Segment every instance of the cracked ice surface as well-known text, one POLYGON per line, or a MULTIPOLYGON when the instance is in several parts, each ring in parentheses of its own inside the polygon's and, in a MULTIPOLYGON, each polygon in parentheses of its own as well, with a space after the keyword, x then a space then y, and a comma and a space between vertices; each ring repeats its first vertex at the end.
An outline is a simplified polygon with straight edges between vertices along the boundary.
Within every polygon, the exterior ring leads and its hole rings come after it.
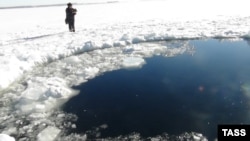
MULTIPOLYGON (((34 69, 25 75, 19 82, 14 84, 7 89, 3 95, 1 101, 3 108, 1 108, 1 122, 4 129, 4 133, 13 135, 19 139, 27 139, 21 136, 27 136, 31 139, 41 138, 41 136, 47 133, 54 132, 59 135, 63 134, 68 129, 75 128, 75 125, 71 123, 75 119, 74 115, 66 114, 60 111, 60 105, 77 93, 77 92, 71 89, 71 86, 86 82, 94 77, 109 71, 125 68, 133 68, 140 67, 146 63, 144 60, 145 57, 151 57, 154 55, 160 55, 170 57, 185 53, 190 53, 194 52, 193 47, 188 45, 188 41, 178 42, 180 41, 174 41, 170 43, 153 43, 137 44, 124 47, 107 48, 84 53, 76 56, 72 56, 56 61, 50 63, 45 66, 39 66, 34 69)), ((66 137, 63 136, 59 139, 66 138, 66 137)))

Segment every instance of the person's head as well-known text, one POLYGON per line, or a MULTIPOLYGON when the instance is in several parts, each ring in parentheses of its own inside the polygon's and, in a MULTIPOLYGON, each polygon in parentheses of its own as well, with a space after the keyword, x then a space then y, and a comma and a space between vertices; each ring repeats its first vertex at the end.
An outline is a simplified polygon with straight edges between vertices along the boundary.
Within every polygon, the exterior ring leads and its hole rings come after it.
POLYGON ((67 5, 68 7, 72 7, 72 3, 69 2, 67 5))

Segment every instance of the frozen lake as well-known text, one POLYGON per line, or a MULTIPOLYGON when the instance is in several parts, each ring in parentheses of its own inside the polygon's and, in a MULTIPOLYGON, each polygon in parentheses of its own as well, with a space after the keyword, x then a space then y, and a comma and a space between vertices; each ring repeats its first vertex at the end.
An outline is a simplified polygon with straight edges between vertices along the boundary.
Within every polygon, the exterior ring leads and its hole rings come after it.
POLYGON ((1 9, 0 46, 0 133, 0 140, 17 141, 35 140, 42 141, 58 141, 85 140, 89 138, 105 138, 110 136, 115 140, 121 140, 127 138, 137 139, 152 136, 158 139, 166 139, 170 135, 181 134, 172 138, 193 138, 201 141, 206 135, 209 139, 215 136, 214 129, 216 124, 220 122, 237 122, 248 123, 244 118, 250 118, 247 109, 247 101, 250 94, 248 45, 247 41, 250 37, 250 19, 247 0, 216 1, 182 0, 119 0, 115 4, 109 1, 101 0, 99 4, 92 4, 74 5, 78 12, 76 16, 76 33, 69 33, 68 28, 65 24, 65 6, 44 7, 11 9, 1 9), (103 89, 100 94, 95 94, 96 88, 103 89), (155 136, 166 131, 169 135, 155 136), (181 127, 185 122, 194 125, 181 127), (118 126, 128 126, 121 131, 118 126), (93 106, 96 99, 101 102, 93 106), (124 125, 120 125, 118 121, 124 121, 124 125), (112 80, 107 84, 105 79, 112 80), (244 117, 239 116, 245 111, 244 117), (86 104, 80 104, 83 99, 86 104), (70 103, 77 103, 78 107, 70 103), (134 123, 137 127, 135 130, 133 126, 134 123), (77 97, 79 101, 73 101, 77 97), (15 137, 10 139, 9 135, 15 137), (93 84, 94 89, 90 89, 93 84), (119 92, 120 95, 113 94, 119 92), (104 103, 109 100, 109 104, 104 103), (185 119, 180 119, 185 115, 185 119), (120 135, 124 137, 115 137, 120 135))
MULTIPOLYGON (((109 72, 95 78, 81 85, 72 88, 80 90, 80 94, 69 100, 64 106, 64 111, 78 115, 78 119, 75 123, 77 127, 70 132, 87 133, 89 138, 116 137, 120 135, 126 135, 135 132, 146 138, 159 135, 166 133, 170 135, 179 135, 185 132, 194 132, 201 133, 210 140, 216 139, 217 133, 217 124, 249 124, 250 81, 250 47, 246 41, 237 41, 233 42, 228 40, 223 41, 215 40, 190 40, 189 45, 194 47, 192 52, 186 53, 172 57, 166 57, 159 55, 145 59, 146 63, 142 68, 134 69, 123 69, 109 72)), ((158 44, 165 44, 168 42, 161 42, 158 44)))

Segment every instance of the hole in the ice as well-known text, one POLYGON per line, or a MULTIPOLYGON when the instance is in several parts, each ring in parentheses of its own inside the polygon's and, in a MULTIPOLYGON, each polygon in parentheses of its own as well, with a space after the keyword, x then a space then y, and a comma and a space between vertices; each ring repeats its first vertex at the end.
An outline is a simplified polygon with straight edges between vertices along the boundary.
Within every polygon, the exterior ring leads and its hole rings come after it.
POLYGON ((216 138, 217 124, 240 124, 249 123, 250 77, 250 48, 244 41, 230 42, 231 41, 219 42, 216 40, 211 40, 207 41, 191 41, 195 48, 194 55, 184 54, 173 57, 167 57, 157 56, 145 59, 146 63, 141 69, 131 70, 127 70, 123 69, 106 73, 91 80, 79 86, 73 88, 80 90, 80 94, 74 97, 64 105, 64 111, 78 115, 76 127, 68 132, 88 133, 90 138, 99 138, 112 137, 129 134, 134 132, 139 133, 144 137, 155 136, 165 132, 171 135, 178 135, 185 132, 196 132, 201 133, 210 139, 216 138))

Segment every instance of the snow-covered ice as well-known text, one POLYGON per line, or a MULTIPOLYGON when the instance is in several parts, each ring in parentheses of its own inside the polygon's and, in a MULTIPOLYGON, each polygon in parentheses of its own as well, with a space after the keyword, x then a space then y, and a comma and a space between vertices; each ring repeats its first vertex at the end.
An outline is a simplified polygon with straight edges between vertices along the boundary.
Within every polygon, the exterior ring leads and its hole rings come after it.
MULTIPOLYGON (((21 140, 27 138, 44 140, 43 135, 52 132, 56 135, 60 135, 64 128, 75 127, 71 123, 67 124, 61 124, 71 115, 59 116, 65 114, 60 112, 60 105, 78 93, 70 88, 71 86, 86 82, 90 79, 105 72, 123 68, 140 67, 145 63, 144 58, 156 55, 163 55, 167 57, 175 56, 179 54, 194 52, 193 48, 188 45, 188 41, 178 42, 179 39, 235 38, 235 39, 246 38, 250 38, 250 15, 248 11, 248 5, 246 0, 218 1, 212 0, 204 2, 197 0, 183 1, 179 0, 135 1, 132 2, 127 0, 119 3, 102 4, 92 5, 74 5, 78 10, 76 17, 76 33, 69 33, 64 22, 65 14, 65 7, 53 7, 14 9, 9 9, 1 10, 0 15, 1 19, 0 36, 0 79, 0 93, 1 97, 0 102, 1 107, 0 110, 1 136, 14 135, 21 140), (171 40, 168 44, 162 44, 157 41, 171 40)), ((51 136, 49 140, 54 140, 56 136, 51 136)))

